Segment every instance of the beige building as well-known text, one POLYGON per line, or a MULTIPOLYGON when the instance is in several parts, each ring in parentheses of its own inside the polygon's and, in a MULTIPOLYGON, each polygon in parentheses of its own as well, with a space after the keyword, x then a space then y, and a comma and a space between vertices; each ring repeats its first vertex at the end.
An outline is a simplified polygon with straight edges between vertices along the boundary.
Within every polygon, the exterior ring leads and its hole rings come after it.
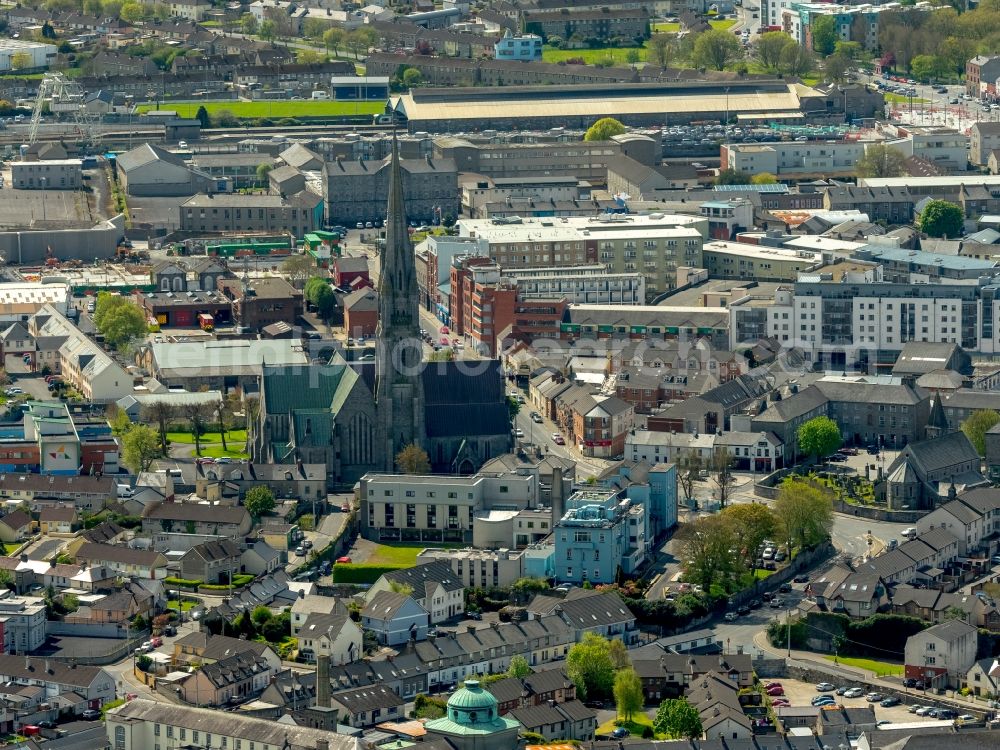
POLYGON ((705 244, 702 250, 702 264, 712 278, 741 279, 749 279, 774 282, 787 281, 795 281, 800 272, 813 270, 823 265, 823 254, 817 251, 770 247, 732 242, 711 242, 705 244))
POLYGON ((298 238, 321 227, 323 211, 323 198, 307 190, 288 197, 276 195, 201 194, 193 196, 181 204, 179 226, 183 231, 204 232, 277 232, 291 234, 298 238))

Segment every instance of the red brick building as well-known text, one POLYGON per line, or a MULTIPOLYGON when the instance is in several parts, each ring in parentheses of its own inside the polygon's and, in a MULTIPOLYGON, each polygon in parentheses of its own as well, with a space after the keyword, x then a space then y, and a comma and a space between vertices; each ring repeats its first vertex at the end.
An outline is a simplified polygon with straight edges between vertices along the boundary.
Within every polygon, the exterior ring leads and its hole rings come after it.
POLYGON ((374 290, 369 287, 361 287, 343 298, 344 314, 344 327, 348 337, 354 338, 369 337, 375 336, 379 318, 378 303, 378 296, 374 290))
POLYGON ((356 279, 363 282, 365 286, 371 286, 371 282, 369 270, 369 260, 365 257, 341 257, 333 259, 331 270, 334 286, 341 289, 353 286, 356 279))

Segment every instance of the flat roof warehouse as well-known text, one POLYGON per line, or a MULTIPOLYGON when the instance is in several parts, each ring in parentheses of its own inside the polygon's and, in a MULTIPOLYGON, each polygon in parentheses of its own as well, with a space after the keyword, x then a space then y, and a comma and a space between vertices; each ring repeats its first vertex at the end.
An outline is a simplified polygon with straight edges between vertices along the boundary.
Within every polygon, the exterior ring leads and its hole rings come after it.
POLYGON ((630 125, 660 125, 674 121, 687 121, 694 117, 722 118, 728 110, 731 117, 746 114, 783 116, 801 109, 802 99, 823 97, 823 93, 800 84, 777 81, 734 81, 730 82, 697 82, 648 84, 586 85, 564 88, 556 86, 476 89, 415 89, 390 100, 390 106, 405 117, 412 129, 432 127, 437 130, 456 131, 479 127, 524 127, 557 125, 584 128, 600 117, 612 116, 630 125))

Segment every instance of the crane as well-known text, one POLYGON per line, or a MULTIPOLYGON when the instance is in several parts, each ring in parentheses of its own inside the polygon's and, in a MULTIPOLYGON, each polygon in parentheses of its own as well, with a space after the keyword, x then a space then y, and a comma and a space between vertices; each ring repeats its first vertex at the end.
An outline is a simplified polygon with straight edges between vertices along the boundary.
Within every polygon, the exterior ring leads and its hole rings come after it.
POLYGON ((84 101, 85 93, 81 85, 58 72, 45 73, 39 85, 36 101, 33 109, 29 134, 29 144, 36 143, 44 103, 48 100, 51 113, 71 113, 84 141, 89 144, 95 144, 98 138, 94 117, 87 109, 84 101))

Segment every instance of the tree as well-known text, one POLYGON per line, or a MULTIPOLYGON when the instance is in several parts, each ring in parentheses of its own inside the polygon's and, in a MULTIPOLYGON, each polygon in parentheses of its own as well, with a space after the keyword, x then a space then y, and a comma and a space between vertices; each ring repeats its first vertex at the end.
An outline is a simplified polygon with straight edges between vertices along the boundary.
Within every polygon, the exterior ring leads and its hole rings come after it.
POLYGON ((119 17, 128 23, 133 24, 142 19, 144 14, 143 8, 141 4, 132 0, 129 0, 121 6, 119 13, 119 17))
POLYGON ((681 527, 676 536, 680 542, 680 554, 685 580, 699 584, 707 594, 714 583, 729 576, 735 570, 735 543, 729 524, 722 519, 721 514, 701 517, 692 522, 681 527))
POLYGON ((160 456, 159 440, 155 431, 146 425, 140 424, 135 426, 121 438, 122 446, 122 461, 135 475, 148 470, 156 458, 160 456))
POLYGON ((277 27, 274 21, 270 19, 266 19, 258 26, 258 34, 262 40, 269 42, 273 42, 277 34, 277 27))
POLYGON ((300 281, 308 277, 311 272, 315 270, 316 266, 315 262, 310 255, 303 253, 304 254, 291 256, 282 263, 282 272, 294 281, 300 281))
POLYGON ((326 54, 318 50, 310 49, 299 49, 296 53, 296 63, 303 65, 313 65, 322 63, 326 61, 326 54))
POLYGON ((689 452, 682 455, 678 463, 678 479, 686 504, 690 506, 694 498, 694 483, 698 480, 700 471, 702 467, 702 462, 699 455, 693 452, 689 452))
POLYGON ((126 348, 132 341, 146 335, 148 328, 145 314, 142 309, 128 298, 105 292, 99 292, 92 321, 108 345, 119 350, 126 348))
POLYGON ((266 162, 259 163, 256 168, 256 175, 259 183, 264 183, 268 181, 268 174, 273 170, 273 165, 266 162))
POLYGON ((846 41, 838 40, 835 45, 835 50, 834 55, 841 58, 850 61, 857 60, 861 58, 863 52, 863 48, 860 42, 852 41, 846 41))
POLYGON ((778 180, 774 174, 767 172, 762 172, 753 175, 750 180, 750 184, 756 185, 773 184, 777 184, 778 180))
POLYGON ((226 421, 226 411, 227 407, 225 399, 223 398, 214 406, 214 411, 218 419, 221 443, 224 452, 228 452, 226 433, 227 428, 226 421))
POLYGON ((410 596, 413 592, 413 587, 408 583, 401 581, 390 581, 390 591, 405 596, 410 596))
POLYGON ((24 51, 13 53, 10 59, 10 67, 14 70, 23 70, 31 67, 32 63, 31 55, 24 51))
POLYGON ((330 286, 327 284, 317 288, 314 298, 313 303, 317 309, 318 316, 326 322, 331 316, 336 305, 336 296, 330 286))
POLYGON ((201 123, 201 129, 208 129, 211 125, 211 120, 206 108, 201 104, 196 112, 195 118, 201 123))
POLYGON ((732 473, 733 456, 728 450, 724 449, 713 455, 711 463, 713 474, 712 480, 715 485, 714 495, 719 502, 721 508, 726 508, 732 489, 735 484, 735 479, 732 473))
POLYGON ((113 403, 108 410, 108 421, 113 435, 117 437, 121 437, 131 429, 133 425, 126 411, 117 407, 113 403))
POLYGON ((345 32, 342 28, 333 27, 325 31, 322 38, 324 44, 328 51, 332 51, 334 56, 338 55, 340 47, 343 45, 345 38, 345 32))
POLYGON ((257 19, 253 14, 248 12, 249 13, 243 13, 240 18, 240 27, 243 34, 248 36, 256 34, 260 28, 257 19))
POLYGON ((275 500, 274 495, 270 488, 263 486, 255 486, 248 490, 244 499, 244 505, 247 511, 254 519, 258 519, 263 516, 273 511, 275 504, 275 500))
POLYGON ((750 183, 751 177, 748 173, 732 169, 721 169, 714 181, 714 185, 745 185, 750 183))
POLYGON ((419 69, 411 67, 406 69, 403 73, 402 78, 403 84, 408 88, 412 88, 420 85, 423 81, 423 76, 419 69))
POLYGON ((613 639, 609 641, 609 654, 616 671, 632 667, 627 648, 623 642, 619 639, 613 639))
POLYGON ((373 46, 377 38, 373 30, 369 29, 360 28, 346 34, 344 42, 347 48, 356 59, 367 54, 369 48, 373 46))
POLYGON ((813 17, 810 25, 812 38, 812 47, 814 51, 823 56, 831 55, 834 51, 837 39, 836 20, 833 15, 820 15, 813 17))
POLYGON ((852 61, 849 57, 841 54, 839 52, 827 58, 824 64, 824 77, 827 82, 834 83, 842 83, 846 80, 848 71, 852 61))
POLYGON ((631 65, 635 65, 640 62, 641 56, 638 50, 634 48, 627 50, 626 57, 626 62, 631 65))
POLYGON ((158 400, 143 408, 141 415, 144 421, 148 423, 154 423, 157 425, 161 450, 165 456, 167 450, 167 440, 166 435, 168 422, 174 415, 174 410, 171 404, 164 400, 158 400))
POLYGON ((942 200, 931 200, 925 206, 918 220, 918 226, 920 230, 929 236, 934 237, 954 238, 962 235, 964 231, 964 215, 961 207, 953 203, 942 200))
POLYGON ((532 670, 528 662, 525 657, 519 654, 515 654, 510 661, 507 672, 508 676, 519 679, 528 676, 532 674, 532 670))
POLYGON ((205 430, 206 411, 204 403, 199 402, 183 404, 181 408, 182 413, 189 423, 196 447, 195 450, 196 455, 201 455, 201 437, 205 430))
POLYGON ((949 76, 950 71, 950 65, 947 60, 937 55, 916 55, 910 62, 911 73, 917 80, 924 81, 929 81, 949 76))
POLYGON ((609 140, 614 136, 622 134, 626 132, 626 127, 619 121, 613 118, 607 117, 595 121, 586 132, 584 137, 584 141, 605 141, 609 140))
POLYGON ((781 56, 785 47, 790 44, 795 45, 795 41, 786 33, 777 31, 770 31, 758 36, 752 46, 752 57, 767 73, 778 73, 781 68, 781 56))
POLYGON ((801 549, 815 546, 828 539, 833 522, 832 495, 825 487, 798 477, 788 477, 781 485, 774 507, 774 513, 779 525, 779 529, 785 538, 789 557, 795 544, 801 549))
POLYGON ((813 68, 815 64, 815 60, 812 52, 803 46, 797 44, 788 45, 782 50, 781 57, 781 69, 784 74, 788 76, 802 77, 808 74, 813 68))
POLYGON ((321 40, 325 31, 330 28, 327 20, 320 18, 310 18, 305 20, 302 29, 302 34, 305 38, 321 40))
POLYGON ((675 37, 671 35, 661 33, 652 35, 648 43, 650 61, 662 68, 668 68, 677 55, 678 49, 675 37))
POLYGON ((633 715, 641 711, 644 705, 644 693, 641 679, 632 667, 621 669, 614 674, 613 693, 615 700, 618 717, 627 721, 631 721, 633 715))
POLYGON ((825 416, 818 416, 802 424, 797 431, 796 436, 799 451, 804 455, 811 456, 816 460, 826 457, 838 450, 843 442, 839 426, 835 421, 825 416))
POLYGON ((715 29, 699 34, 694 44, 693 56, 695 64, 699 67, 717 70, 723 70, 742 56, 742 49, 739 41, 732 33, 719 29, 715 29))
POLYGON ((427 453, 419 445, 411 443, 398 452, 395 458, 396 466, 399 471, 405 474, 417 475, 418 474, 426 474, 430 472, 430 462, 427 453))
POLYGON ((660 705, 653 723, 654 730, 658 733, 666 735, 669 739, 694 739, 702 737, 703 729, 701 719, 697 709, 684 698, 664 700, 660 705))
POLYGON ((984 409, 975 411, 961 424, 960 428, 981 456, 985 456, 986 449, 985 442, 985 434, 1000 421, 1000 415, 995 410, 984 409))
POLYGON ((899 177, 903 175, 906 156, 903 152, 894 147, 881 144, 873 144, 866 147, 864 155, 855 163, 855 170, 858 177, 867 178, 899 177))
POLYGON ((615 669, 609 653, 609 646, 607 638, 587 631, 581 641, 571 647, 566 657, 566 670, 581 695, 585 698, 600 698, 610 696, 613 691, 615 669))
POLYGON ((734 548, 742 559, 743 564, 751 573, 756 570, 757 550, 764 541, 772 537, 777 531, 777 520, 769 507, 763 504, 754 503, 730 505, 721 512, 721 516, 727 524, 736 543, 734 548))

